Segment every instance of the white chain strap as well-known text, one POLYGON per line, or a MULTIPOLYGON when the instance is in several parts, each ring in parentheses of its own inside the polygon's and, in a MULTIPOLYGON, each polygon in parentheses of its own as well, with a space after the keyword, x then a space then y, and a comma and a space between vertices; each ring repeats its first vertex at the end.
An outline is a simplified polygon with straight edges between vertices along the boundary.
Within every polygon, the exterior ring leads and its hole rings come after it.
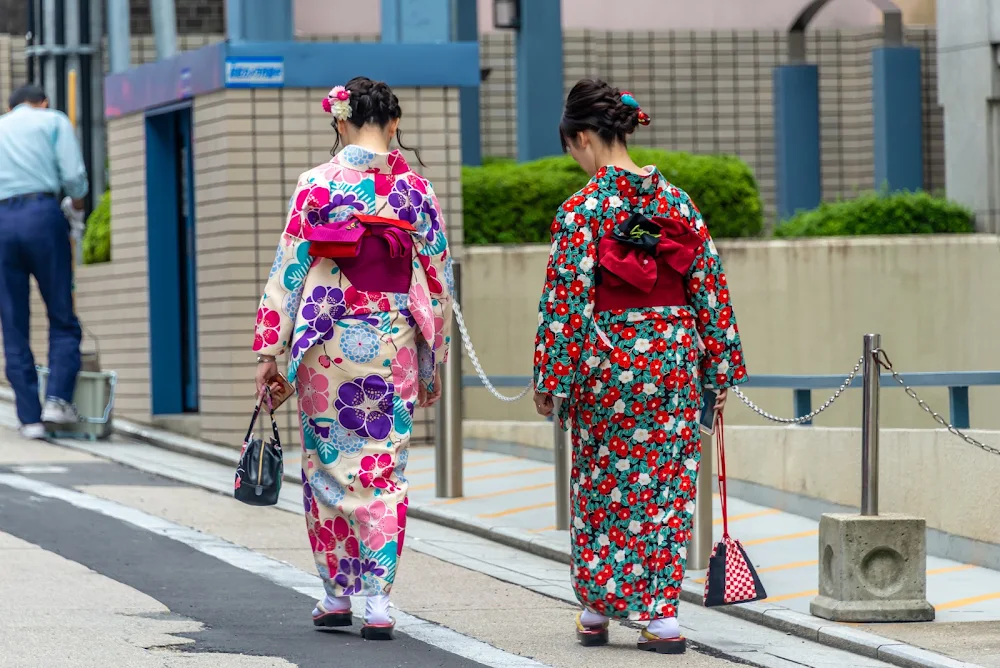
POLYGON ((453 300, 453 306, 454 316, 459 327, 464 346, 477 373, 484 385, 494 397, 504 402, 514 402, 518 401, 527 395, 533 389, 534 384, 529 382, 527 387, 515 396, 508 396, 501 393, 492 383, 484 371, 474 348, 467 328, 464 319, 461 308, 457 300, 453 300))

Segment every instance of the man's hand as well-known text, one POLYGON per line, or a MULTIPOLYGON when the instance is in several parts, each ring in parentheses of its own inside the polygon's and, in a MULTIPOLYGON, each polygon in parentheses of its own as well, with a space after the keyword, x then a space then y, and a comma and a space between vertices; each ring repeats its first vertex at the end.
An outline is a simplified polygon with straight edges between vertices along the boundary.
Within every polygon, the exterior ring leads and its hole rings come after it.
POLYGON ((62 200, 61 207, 64 214, 69 221, 71 238, 78 241, 82 238, 86 224, 84 216, 83 200, 75 200, 70 197, 66 197, 62 200))

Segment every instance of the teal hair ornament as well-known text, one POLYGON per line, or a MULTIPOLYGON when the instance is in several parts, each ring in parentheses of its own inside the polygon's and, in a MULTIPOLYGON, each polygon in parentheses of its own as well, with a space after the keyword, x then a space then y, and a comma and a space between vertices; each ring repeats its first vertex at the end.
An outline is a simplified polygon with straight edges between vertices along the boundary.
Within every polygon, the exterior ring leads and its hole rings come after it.
POLYGON ((648 114, 641 110, 640 105, 632 94, 627 91, 623 91, 621 94, 622 103, 631 108, 638 110, 638 120, 639 124, 645 126, 650 124, 651 120, 648 114))

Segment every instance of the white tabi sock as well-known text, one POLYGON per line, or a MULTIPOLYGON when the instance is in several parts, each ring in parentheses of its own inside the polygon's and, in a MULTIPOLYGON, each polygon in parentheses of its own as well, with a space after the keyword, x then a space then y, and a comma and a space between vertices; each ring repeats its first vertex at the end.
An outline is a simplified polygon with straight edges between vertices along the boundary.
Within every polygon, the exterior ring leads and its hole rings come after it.
MULTIPOLYGON (((351 610, 351 599, 347 596, 335 597, 328 594, 320 604, 327 613, 336 613, 347 612, 351 610)), ((318 607, 313 610, 314 617, 324 613, 318 607)))
POLYGON ((388 625, 392 623, 389 610, 390 606, 390 602, 389 595, 382 595, 368 596, 366 601, 365 618, 366 623, 374 625, 388 625))
POLYGON ((589 609, 585 608, 582 613, 580 620, 583 627, 594 628, 603 626, 609 622, 609 618, 589 609))
POLYGON ((652 634, 662 639, 671 639, 680 638, 680 630, 678 621, 676 617, 670 617, 655 619, 649 623, 647 630, 652 634))

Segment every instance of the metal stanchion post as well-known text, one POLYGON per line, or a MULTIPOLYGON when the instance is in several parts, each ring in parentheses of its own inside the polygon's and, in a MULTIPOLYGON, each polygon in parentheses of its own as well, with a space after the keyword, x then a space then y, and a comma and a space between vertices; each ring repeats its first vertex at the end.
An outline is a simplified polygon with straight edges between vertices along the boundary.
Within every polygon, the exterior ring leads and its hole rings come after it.
MULTIPOLYGON (((442 371, 442 396, 436 407, 435 443, 436 455, 436 496, 442 498, 454 498, 463 496, 463 465, 462 366, 462 340, 456 319, 453 318, 451 326, 451 348, 448 360, 442 371)), ((454 261, 454 299, 458 302, 460 294, 461 274, 459 262, 454 261)))
POLYGON ((878 516, 879 476, 879 406, 880 368, 875 359, 875 351, 881 347, 881 338, 879 334, 866 334, 864 338, 863 379, 862 470, 862 486, 861 515, 866 516, 878 516))
POLYGON ((714 444, 713 437, 702 433, 702 453, 697 480, 695 509, 693 518, 692 535, 688 550, 687 565, 689 570, 707 570, 713 546, 713 520, 714 444))
POLYGON ((572 445, 570 432, 561 428, 558 416, 559 409, 562 399, 555 397, 553 420, 555 482, 556 507, 556 530, 568 530, 570 525, 571 510, 570 505, 570 484, 572 453, 572 445))

